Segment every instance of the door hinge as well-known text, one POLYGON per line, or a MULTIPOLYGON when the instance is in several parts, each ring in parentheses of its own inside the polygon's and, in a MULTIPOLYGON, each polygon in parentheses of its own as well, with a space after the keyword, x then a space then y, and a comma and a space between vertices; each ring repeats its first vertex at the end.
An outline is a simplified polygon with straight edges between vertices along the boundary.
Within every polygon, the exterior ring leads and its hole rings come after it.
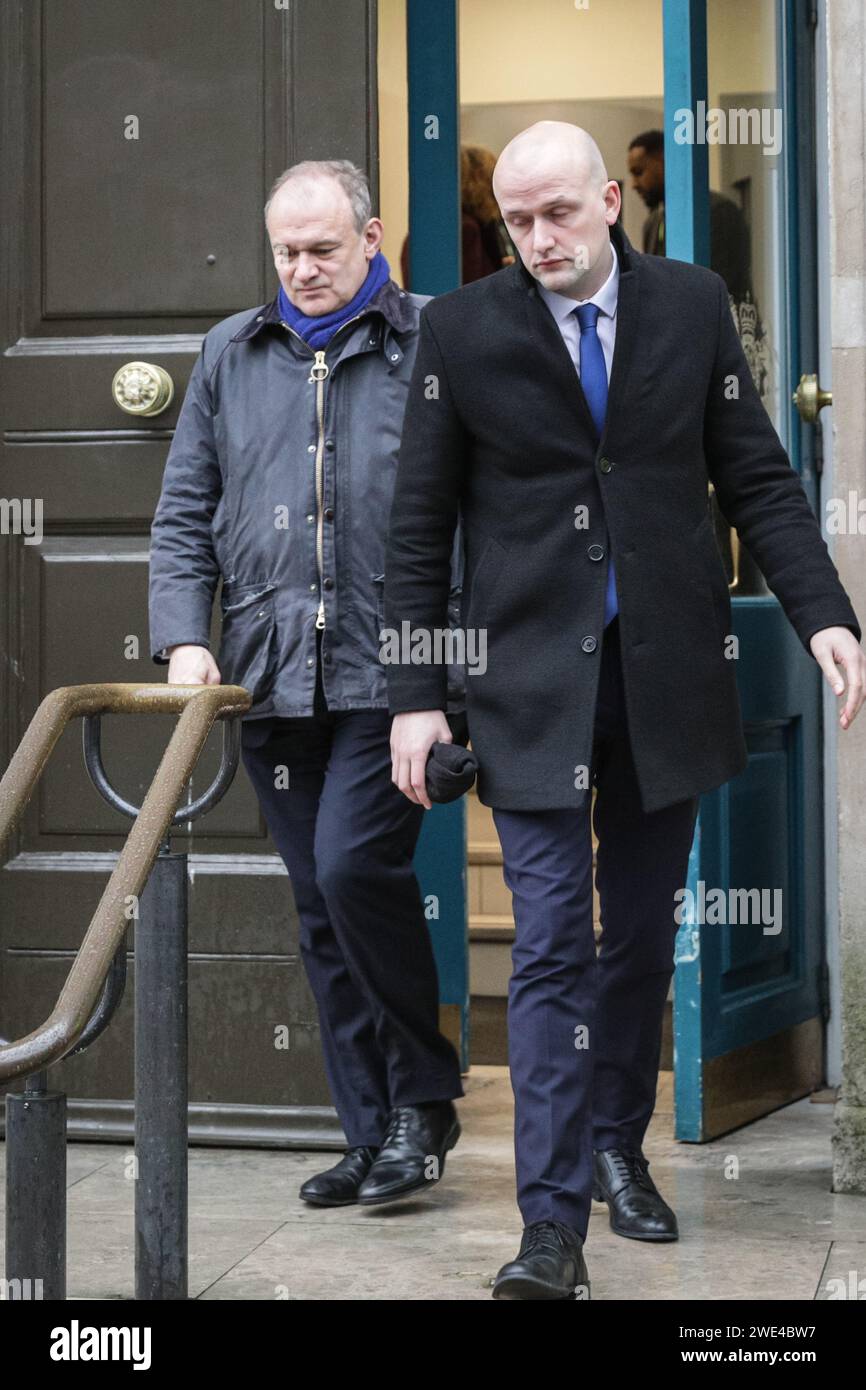
POLYGON ((825 1023, 829 1020, 831 1015, 830 994, 830 982, 828 965, 825 960, 818 966, 818 993, 822 1018, 825 1023))

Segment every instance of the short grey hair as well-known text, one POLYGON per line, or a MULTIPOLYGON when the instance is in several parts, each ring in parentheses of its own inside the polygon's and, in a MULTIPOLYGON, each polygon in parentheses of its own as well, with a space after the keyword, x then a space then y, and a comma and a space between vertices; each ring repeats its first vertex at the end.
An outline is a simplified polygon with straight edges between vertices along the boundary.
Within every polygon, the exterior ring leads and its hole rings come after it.
POLYGON ((349 160, 305 160, 291 166, 281 173, 271 187, 264 209, 265 220, 273 200, 278 191, 291 180, 298 178, 303 179, 332 178, 341 186, 351 205, 355 229, 361 233, 372 215, 370 190, 365 173, 349 160))

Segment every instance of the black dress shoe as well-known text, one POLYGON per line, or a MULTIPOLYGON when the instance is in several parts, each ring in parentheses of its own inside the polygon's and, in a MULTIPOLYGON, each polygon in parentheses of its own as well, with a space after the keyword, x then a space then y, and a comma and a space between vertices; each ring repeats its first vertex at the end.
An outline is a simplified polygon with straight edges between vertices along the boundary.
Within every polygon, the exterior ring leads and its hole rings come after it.
POLYGON ((621 1236, 648 1241, 673 1241, 678 1239, 677 1219, 673 1211, 663 1199, 648 1174, 649 1163, 640 1151, 612 1149, 594 1152, 594 1180, 592 1192, 593 1200, 606 1202, 609 1208, 611 1229, 621 1236))
POLYGON ((500 1268, 493 1287, 493 1297, 497 1299, 518 1300, 573 1300, 579 1291, 587 1301, 591 1297, 587 1270, 582 1251, 583 1242, 577 1232, 562 1223, 554 1221, 542 1221, 526 1225, 517 1259, 500 1268))
POLYGON ((357 1146, 349 1149, 335 1166, 306 1180, 299 1190, 300 1197, 310 1204, 322 1206, 339 1206, 357 1203, 359 1186, 368 1173, 377 1151, 374 1147, 357 1146))
POLYGON ((383 1142, 369 1172, 359 1190, 358 1200, 363 1205, 373 1205, 387 1202, 429 1189, 441 1177, 444 1170, 446 1153, 455 1146, 461 1131, 455 1107, 450 1100, 396 1107, 390 1114, 383 1142))

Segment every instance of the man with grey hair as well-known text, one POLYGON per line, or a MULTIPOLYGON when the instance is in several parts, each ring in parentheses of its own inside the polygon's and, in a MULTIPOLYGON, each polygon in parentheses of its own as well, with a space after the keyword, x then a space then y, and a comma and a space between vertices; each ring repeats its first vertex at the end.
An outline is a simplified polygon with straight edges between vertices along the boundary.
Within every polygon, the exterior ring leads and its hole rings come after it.
MULTIPOLYGON (((174 684, 238 683, 254 697, 242 728, 242 755, 271 833, 289 872, 300 924, 300 950, 318 1009, 325 1068, 349 1148, 335 1167, 304 1182, 300 1196, 311 1204, 383 1203, 432 1186, 460 1132, 453 1099, 463 1094, 457 1054, 438 1027, 438 980, 412 859, 424 812, 406 801, 393 784, 384 669, 379 660, 385 536, 406 395, 417 342, 421 296, 406 294, 391 279, 364 173, 346 160, 296 163, 273 184, 264 215, 280 288, 271 303, 229 317, 206 333, 178 421, 152 529, 150 584, 151 652, 174 684), (221 578, 222 631, 217 661, 210 651, 211 608, 221 578)), ((448 708, 459 709, 462 699, 456 671, 448 708)), ((459 549, 456 545, 452 590, 459 592, 459 549)))

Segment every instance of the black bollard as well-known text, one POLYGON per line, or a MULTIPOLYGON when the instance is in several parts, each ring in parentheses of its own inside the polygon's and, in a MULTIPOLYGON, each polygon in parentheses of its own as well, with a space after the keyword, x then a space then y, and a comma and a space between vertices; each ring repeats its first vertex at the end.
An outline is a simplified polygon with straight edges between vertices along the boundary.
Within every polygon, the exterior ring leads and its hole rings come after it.
POLYGON ((6 1094, 6 1273, 5 1298, 19 1300, 66 1300, 66 1094, 47 1091, 44 1071, 26 1079, 24 1092, 6 1094))
POLYGON ((136 1156, 135 1221, 136 1235, 135 1280, 136 1300, 180 1300, 188 1297, 188 1183, 187 1179, 188 933, 187 855, 169 853, 165 845, 158 855, 141 898, 135 929, 135 1152, 136 1156))

